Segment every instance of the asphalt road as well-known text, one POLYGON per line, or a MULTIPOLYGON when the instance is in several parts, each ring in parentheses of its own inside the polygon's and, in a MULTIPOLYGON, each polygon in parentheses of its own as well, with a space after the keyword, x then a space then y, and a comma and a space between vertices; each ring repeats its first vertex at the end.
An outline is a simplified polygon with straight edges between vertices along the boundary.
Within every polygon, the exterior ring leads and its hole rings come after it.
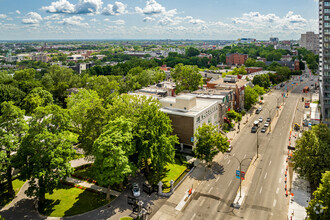
MULTIPOLYGON (((259 133, 259 164, 254 174, 250 188, 240 209, 235 209, 231 206, 236 196, 237 191, 239 187, 239 179, 235 179, 235 172, 239 166, 239 162, 233 157, 235 156, 240 160, 247 158, 253 158, 256 154, 257 134, 251 132, 252 123, 261 116, 265 119, 269 116, 269 112, 266 108, 270 109, 271 118, 275 118, 277 101, 282 102, 281 94, 285 88, 284 86, 281 90, 274 90, 271 95, 265 97, 264 110, 259 114, 254 114, 250 120, 248 126, 245 126, 233 143, 233 148, 231 156, 227 154, 220 160, 218 164, 214 164, 210 170, 206 171, 206 180, 196 190, 196 195, 177 219, 189 220, 200 219, 278 219, 287 219, 288 205, 288 199, 285 195, 285 185, 284 181, 285 163, 289 133, 295 111, 296 106, 300 98, 302 89, 305 85, 305 82, 300 85, 295 87, 285 100, 285 105, 276 125, 271 134, 265 133, 259 133)), ((242 170, 246 171, 250 161, 246 159, 243 163, 242 170)), ((293 87, 290 81, 287 85, 289 91, 293 87)))

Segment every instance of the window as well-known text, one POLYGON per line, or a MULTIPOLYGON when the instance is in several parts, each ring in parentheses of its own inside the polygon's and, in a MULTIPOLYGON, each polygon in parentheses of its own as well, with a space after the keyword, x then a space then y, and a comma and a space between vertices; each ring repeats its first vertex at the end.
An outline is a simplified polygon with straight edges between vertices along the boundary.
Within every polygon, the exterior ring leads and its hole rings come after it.
POLYGON ((199 116, 196 121, 196 123, 200 123, 200 116, 199 116))
POLYGON ((324 6, 330 6, 330 2, 324 2, 324 6))
POLYGON ((325 9, 324 12, 326 13, 330 13, 330 9, 325 9))
POLYGON ((324 19, 325 21, 329 21, 330 20, 330 16, 324 16, 324 19))

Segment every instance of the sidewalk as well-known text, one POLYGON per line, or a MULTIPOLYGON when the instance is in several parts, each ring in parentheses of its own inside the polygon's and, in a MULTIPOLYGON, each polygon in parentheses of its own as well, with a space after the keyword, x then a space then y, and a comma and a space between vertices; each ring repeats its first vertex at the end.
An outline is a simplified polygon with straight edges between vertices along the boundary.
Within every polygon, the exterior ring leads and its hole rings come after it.
MULTIPOLYGON (((69 177, 67 177, 66 180, 67 182, 71 183, 88 188, 90 188, 97 191, 102 192, 106 194, 107 192, 107 188, 99 186, 96 185, 88 182, 73 178, 69 177)), ((120 194, 121 193, 110 189, 110 195, 112 195, 118 197, 120 194)))

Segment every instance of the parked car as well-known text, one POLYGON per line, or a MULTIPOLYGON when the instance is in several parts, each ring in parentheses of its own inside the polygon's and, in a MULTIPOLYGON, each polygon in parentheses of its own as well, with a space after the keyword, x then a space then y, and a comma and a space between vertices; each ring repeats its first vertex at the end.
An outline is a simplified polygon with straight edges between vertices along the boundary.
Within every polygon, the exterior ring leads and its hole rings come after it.
POLYGON ((262 133, 265 133, 267 129, 266 127, 263 127, 261 130, 262 133))
POLYGON ((263 120, 263 118, 261 116, 258 120, 260 121, 258 122, 262 122, 263 120))
POLYGON ((138 184, 139 183, 133 183, 132 186, 132 192, 134 197, 139 197, 141 193, 140 192, 140 188, 138 184))
POLYGON ((267 121, 264 125, 264 127, 269 127, 269 123, 267 121))
POLYGON ((257 131, 257 126, 253 126, 251 130, 251 133, 256 133, 257 131))
POLYGON ((228 153, 232 151, 232 145, 229 145, 229 147, 226 152, 228 152, 228 153))
POLYGON ((257 109, 256 112, 256 114, 258 114, 262 111, 258 109, 257 109))
POLYGON ((269 116, 266 121, 269 122, 271 121, 271 118, 269 116))
POLYGON ((257 120, 255 121, 254 122, 254 126, 258 127, 259 123, 259 121, 257 120))

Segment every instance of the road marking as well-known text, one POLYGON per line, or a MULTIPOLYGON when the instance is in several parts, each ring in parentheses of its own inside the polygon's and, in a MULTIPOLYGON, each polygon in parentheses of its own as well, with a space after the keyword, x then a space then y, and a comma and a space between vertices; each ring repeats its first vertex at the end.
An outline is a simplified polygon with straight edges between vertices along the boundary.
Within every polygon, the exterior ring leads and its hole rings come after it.
POLYGON ((267 176, 267 172, 264 177, 265 180, 267 176))
POLYGON ((277 202, 277 200, 274 200, 273 205, 273 207, 275 207, 277 202))
POLYGON ((218 177, 215 182, 219 182, 218 181, 220 177, 218 177))
POLYGON ((196 213, 195 212, 191 219, 192 220, 196 217, 196 213))
POLYGON ((271 160, 269 163, 269 167, 271 164, 271 160))
POLYGON ((279 188, 277 188, 276 193, 277 195, 279 192, 279 188))
POLYGON ((262 191, 262 187, 261 186, 259 193, 260 195, 262 191))
POLYGON ((212 191, 213 187, 211 187, 208 192, 209 193, 212 191))
POLYGON ((284 173, 284 169, 282 169, 281 171, 282 175, 284 173))
POLYGON ((246 157, 246 154, 245 154, 243 159, 247 158, 246 157))
POLYGON ((232 181, 233 180, 231 180, 228 185, 229 187, 231 185, 232 181))
POLYGON ((282 179, 281 177, 279 180, 279 183, 281 183, 282 179))
POLYGON ((204 203, 205 201, 205 200, 204 198, 203 200, 200 204, 201 207, 204 203))
POLYGON ((224 159, 227 159, 228 157, 228 155, 225 155, 224 159))
POLYGON ((232 161, 230 159, 227 164, 228 164, 232 161))
POLYGON ((284 159, 283 164, 284 165, 286 165, 286 161, 284 159))
POLYGON ((235 156, 235 153, 232 155, 235 156))

